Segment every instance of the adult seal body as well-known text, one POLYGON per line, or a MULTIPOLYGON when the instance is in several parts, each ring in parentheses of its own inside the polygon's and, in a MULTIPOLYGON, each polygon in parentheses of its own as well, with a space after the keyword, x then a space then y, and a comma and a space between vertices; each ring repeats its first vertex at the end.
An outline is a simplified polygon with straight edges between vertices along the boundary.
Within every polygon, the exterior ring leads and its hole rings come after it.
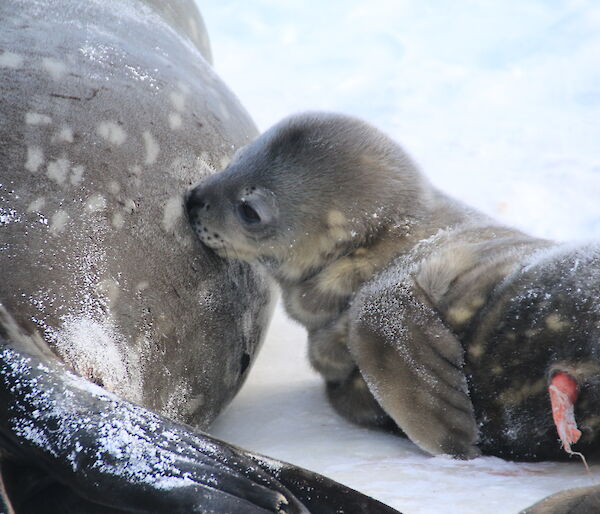
POLYGON ((368 425, 395 424, 426 452, 468 458, 483 454, 530 460, 562 457, 572 446, 587 456, 597 452, 600 430, 600 245, 571 246, 538 239, 502 225, 441 193, 428 182, 399 145, 363 121, 339 115, 311 113, 287 118, 237 153, 224 171, 206 179, 191 191, 186 205, 199 239, 219 254, 260 263, 280 282, 287 311, 308 329, 310 362, 325 377, 329 397, 336 409, 350 419, 368 425))
POLYGON ((393 512, 381 504, 307 471, 253 456, 189 428, 206 428, 238 390, 247 375, 263 337, 270 313, 271 288, 264 274, 244 264, 225 262, 199 246, 183 215, 183 193, 195 181, 224 165, 234 151, 257 135, 251 119, 210 67, 210 51, 199 13, 191 0, 133 0, 87 1, 17 0, 0 3, 0 272, 0 440, 5 511, 22 513, 203 512, 329 512, 346 499, 364 512, 393 512))

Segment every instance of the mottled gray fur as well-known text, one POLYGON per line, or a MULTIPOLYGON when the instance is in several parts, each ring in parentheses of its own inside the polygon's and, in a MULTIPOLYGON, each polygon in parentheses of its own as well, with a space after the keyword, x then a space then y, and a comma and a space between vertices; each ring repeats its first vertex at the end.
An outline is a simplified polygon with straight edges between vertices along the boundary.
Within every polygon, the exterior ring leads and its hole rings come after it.
POLYGON ((348 418, 366 425, 384 425, 392 421, 426 452, 471 458, 482 452, 527 460, 561 456, 547 393, 548 379, 554 371, 565 370, 576 378, 581 390, 576 414, 583 432, 580 448, 592 448, 597 440, 600 407, 598 352, 599 342, 600 246, 568 247, 532 237, 500 224, 441 193, 428 182, 400 146, 384 134, 360 120, 336 114, 310 113, 287 118, 237 153, 225 171, 204 180, 188 195, 188 213, 200 239, 220 255, 262 263, 280 284, 288 313, 308 329, 310 362, 324 377, 333 406, 348 418))

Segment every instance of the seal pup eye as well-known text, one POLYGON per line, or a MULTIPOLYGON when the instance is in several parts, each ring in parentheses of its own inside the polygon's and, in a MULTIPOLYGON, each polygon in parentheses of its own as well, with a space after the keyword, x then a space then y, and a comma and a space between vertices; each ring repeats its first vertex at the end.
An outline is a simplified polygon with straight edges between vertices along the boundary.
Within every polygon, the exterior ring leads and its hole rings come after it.
POLYGON ((261 222, 261 218, 254 208, 250 206, 247 202, 243 201, 238 205, 238 211, 240 216, 243 221, 249 224, 256 224, 261 222))

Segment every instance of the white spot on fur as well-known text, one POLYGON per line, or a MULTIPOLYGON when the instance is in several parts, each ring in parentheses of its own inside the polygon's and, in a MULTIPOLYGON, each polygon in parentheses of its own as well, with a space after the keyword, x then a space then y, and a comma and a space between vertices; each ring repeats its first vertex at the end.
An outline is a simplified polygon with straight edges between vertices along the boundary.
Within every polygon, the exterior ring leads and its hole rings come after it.
POLYGON ((0 55, 0 67, 11 68, 16 69, 22 66, 24 61, 23 57, 17 54, 10 52, 6 51, 0 55))
POLYGON ((90 196, 86 203, 86 207, 89 211, 93 212, 97 212, 106 209, 107 205, 107 201, 106 201, 105 197, 100 194, 97 194, 90 196))
POLYGON ((553 331, 561 331, 569 327, 570 323, 562 318, 559 314, 553 313, 546 317, 545 323, 548 328, 553 331))
POLYGON ((37 172, 40 167, 44 161, 43 150, 39 147, 31 147, 27 146, 27 157, 25 165, 25 169, 33 173, 37 172))
POLYGON ((183 111, 185 103, 185 97, 183 93, 179 92, 171 92, 170 95, 170 99, 175 109, 180 112, 183 111))
POLYGON ((449 318, 454 322, 458 324, 464 323, 472 317, 474 313, 472 309, 462 306, 456 307, 449 309, 448 314, 449 318))
POLYGON ((121 229, 124 225, 125 221, 123 216, 120 212, 115 212, 112 217, 111 222, 112 226, 116 229, 121 229))
POLYGON ((341 211, 333 209, 335 210, 330 210, 327 214, 327 225, 330 227, 336 227, 343 226, 346 222, 346 217, 341 211))
POLYGON ((39 197, 30 203, 27 208, 27 212, 40 212, 40 211, 44 206, 46 202, 45 198, 41 197, 39 197))
POLYGON ((172 112, 168 115, 168 119, 169 125, 172 130, 175 130, 180 128, 182 124, 182 119, 180 115, 176 112, 172 112))
POLYGON ((468 350, 468 352, 470 356, 476 359, 478 359, 484 354, 485 350, 483 346, 484 345, 479 344, 471 346, 468 350))
POLYGON ((174 229, 179 218, 182 216, 183 212, 182 198, 178 195, 169 199, 166 203, 163 212, 163 218, 162 223, 165 231, 170 232, 174 229))
POLYGON ((144 131, 142 136, 143 136, 146 154, 145 163, 146 165, 150 165, 155 163, 157 159, 159 152, 159 145, 155 139, 149 131, 144 131))
POLYGON ((137 210, 137 206, 134 200, 132 199, 126 199, 124 203, 124 210, 127 212, 131 214, 133 213, 137 210))
POLYGON ((127 136, 124 130, 117 123, 110 121, 105 121, 98 124, 97 129, 97 133, 103 138, 109 142, 118 146, 122 144, 126 140, 127 136))
POLYGON ((139 292, 146 290, 149 286, 149 282, 147 281, 140 281, 136 286, 136 290, 139 292))
POLYGON ((58 80, 62 78, 62 77, 66 71, 66 67, 64 63, 55 59, 51 58, 44 58, 42 61, 42 66, 50 75, 54 80, 58 80))
POLYGON ((80 184, 82 180, 83 174, 85 170, 84 166, 80 165, 79 165, 72 167, 72 172, 70 178, 70 182, 72 185, 76 185, 80 184))
POLYGON ((108 300, 109 304, 114 304, 118 300, 120 293, 120 288, 117 282, 111 278, 106 278, 98 283, 96 287, 98 292, 104 296, 108 300))
POLYGON ((47 125, 53 122, 49 116, 34 112, 27 112, 25 115, 25 120, 26 124, 33 125, 47 125))
POLYGON ((46 175, 52 180, 59 184, 59 185, 64 183, 66 179, 69 172, 70 166, 69 161, 65 158, 61 158, 49 162, 47 166, 47 171, 46 175))
POLYGON ((62 232, 65 228, 70 218, 68 214, 65 210, 59 210, 52 215, 50 223, 50 230, 52 234, 58 234, 62 232))
POLYGON ((61 142, 73 143, 74 139, 74 135, 72 129, 69 127, 63 127, 56 135, 53 139, 54 141, 61 142))
POLYGON ((121 190, 121 188, 120 184, 116 181, 111 181, 108 186, 109 191, 114 195, 118 195, 121 190))
POLYGON ((223 169, 227 167, 231 159, 229 156, 224 156, 220 159, 219 163, 220 162, 221 169, 223 169))

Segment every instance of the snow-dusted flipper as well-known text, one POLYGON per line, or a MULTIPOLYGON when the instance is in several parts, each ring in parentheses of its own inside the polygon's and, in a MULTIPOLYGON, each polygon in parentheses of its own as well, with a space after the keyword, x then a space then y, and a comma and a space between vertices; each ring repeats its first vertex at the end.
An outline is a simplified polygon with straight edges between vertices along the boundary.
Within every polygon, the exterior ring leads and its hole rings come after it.
POLYGON ((60 365, 28 352, 17 350, 0 337, 0 445, 3 457, 2 472, 7 495, 18 513, 40 512, 70 514, 133 512, 147 513, 238 512, 258 513, 275 512, 301 513, 316 512, 336 512, 340 506, 349 512, 392 513, 396 511, 359 493, 313 473, 279 462, 253 455, 184 426, 179 425, 124 400, 67 371, 60 365))
POLYGON ((413 442, 431 454, 448 454, 461 458, 471 458, 481 454, 476 446, 478 433, 465 375, 463 371, 463 349, 458 339, 444 324, 438 314, 418 287, 404 287, 395 285, 363 293, 353 307, 356 311, 350 337, 350 349, 373 394, 384 409, 413 442))

